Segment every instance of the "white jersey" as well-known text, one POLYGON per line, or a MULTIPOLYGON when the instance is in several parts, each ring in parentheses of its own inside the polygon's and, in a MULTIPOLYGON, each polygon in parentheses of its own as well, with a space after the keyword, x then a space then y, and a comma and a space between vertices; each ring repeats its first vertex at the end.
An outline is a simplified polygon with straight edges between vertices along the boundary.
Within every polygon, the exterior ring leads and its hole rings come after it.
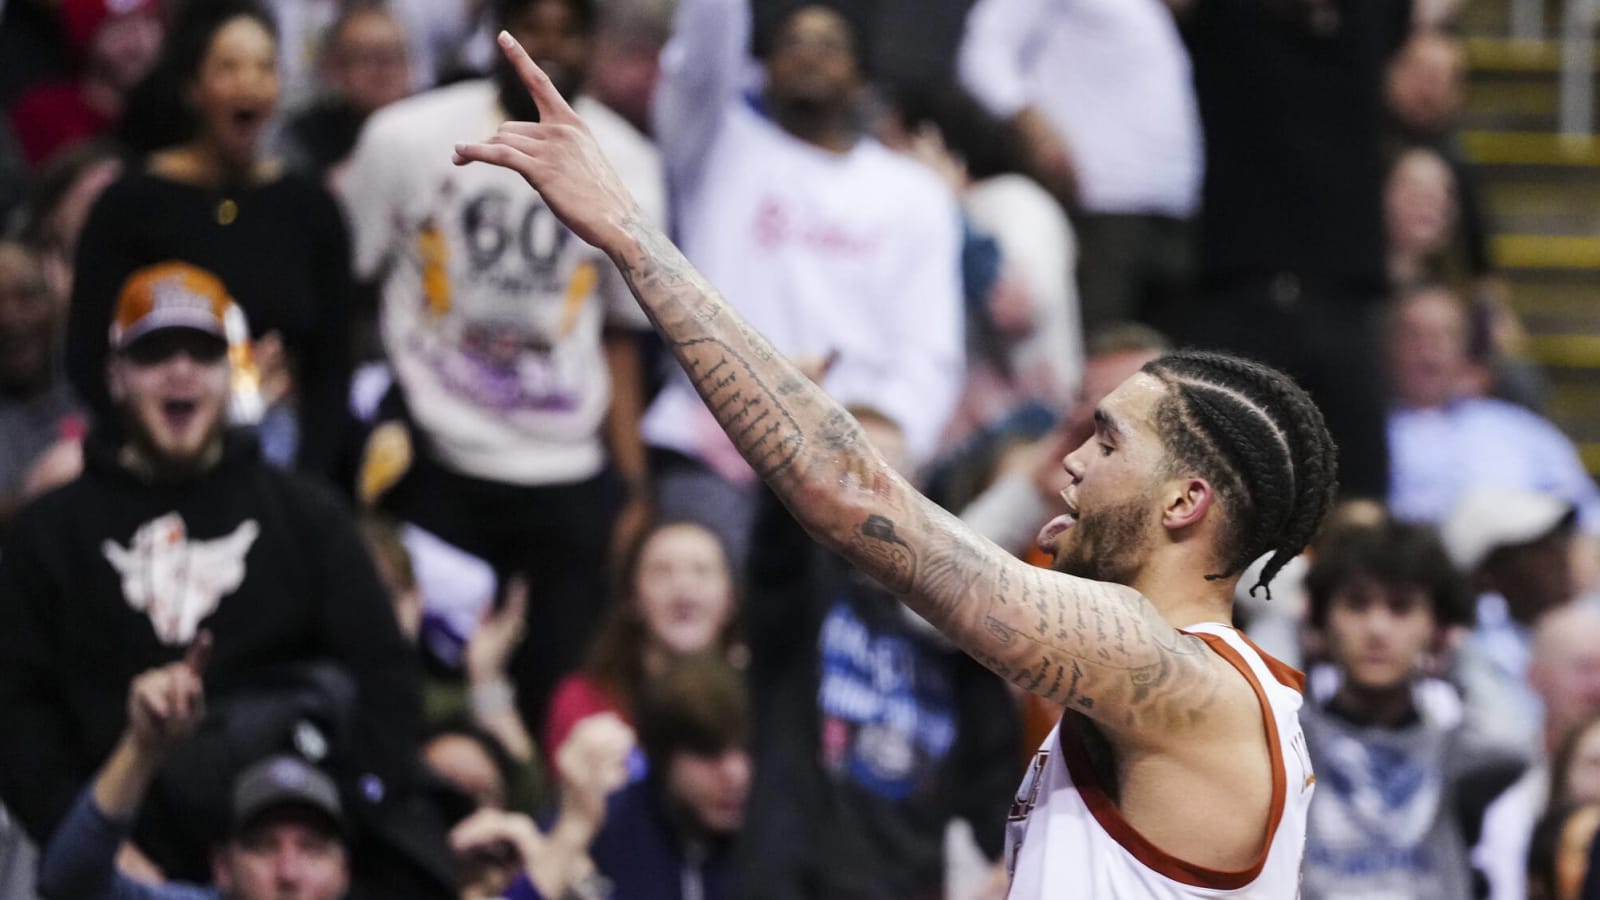
POLYGON ((1156 900, 1223 897, 1256 900, 1291 900, 1298 897, 1308 809, 1315 780, 1297 714, 1302 702, 1300 673, 1264 654, 1232 627, 1208 623, 1187 628, 1247 677, 1263 706, 1270 754, 1274 762, 1272 802, 1266 847, 1251 867, 1238 871, 1218 871, 1186 862, 1158 849, 1125 821, 1101 785, 1078 735, 1058 724, 1037 753, 1020 788, 1007 826, 1006 859, 1012 878, 1009 898, 1093 898, 1099 900, 1156 900))

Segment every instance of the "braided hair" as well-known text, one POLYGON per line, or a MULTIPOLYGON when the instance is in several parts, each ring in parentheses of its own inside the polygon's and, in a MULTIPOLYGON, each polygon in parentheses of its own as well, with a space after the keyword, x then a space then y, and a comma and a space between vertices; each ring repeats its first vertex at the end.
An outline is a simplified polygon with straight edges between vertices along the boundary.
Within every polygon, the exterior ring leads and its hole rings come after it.
POLYGON ((1154 359, 1141 369, 1170 388, 1156 409, 1156 426, 1173 468, 1208 479, 1223 502, 1227 518, 1217 545, 1223 571, 1205 576, 1210 581, 1236 575, 1264 554, 1271 554, 1250 594, 1260 587, 1271 597, 1269 582, 1313 537, 1335 497, 1337 452, 1321 413, 1304 390, 1283 373, 1251 360, 1214 352, 1179 351, 1154 359))

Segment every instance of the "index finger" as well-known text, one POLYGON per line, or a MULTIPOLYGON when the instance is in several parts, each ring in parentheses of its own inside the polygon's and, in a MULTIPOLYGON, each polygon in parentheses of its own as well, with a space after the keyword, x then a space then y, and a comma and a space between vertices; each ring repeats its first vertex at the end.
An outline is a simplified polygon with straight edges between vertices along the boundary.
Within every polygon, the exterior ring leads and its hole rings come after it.
POLYGON ((575 114, 547 75, 531 58, 523 47, 506 31, 502 29, 497 38, 503 53, 529 91, 539 110, 542 122, 553 122, 563 119, 576 118, 575 114))
POLYGON ((197 677, 203 675, 210 659, 213 643, 212 635, 209 630, 203 629, 197 635, 185 653, 183 662, 197 677))

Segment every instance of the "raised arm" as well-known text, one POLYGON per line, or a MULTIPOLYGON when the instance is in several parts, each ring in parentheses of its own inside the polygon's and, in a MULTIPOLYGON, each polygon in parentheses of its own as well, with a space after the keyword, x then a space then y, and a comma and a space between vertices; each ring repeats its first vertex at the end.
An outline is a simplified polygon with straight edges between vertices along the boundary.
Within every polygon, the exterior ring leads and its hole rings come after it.
POLYGON ((501 42, 540 105, 542 123, 509 123, 485 143, 457 145, 457 163, 488 162, 520 172, 573 231, 610 255, 685 371, 740 452, 814 536, 890 588, 977 660, 1030 691, 1070 705, 1118 732, 1167 739, 1197 721, 1196 713, 1217 694, 1218 676, 1199 640, 1176 632, 1144 598, 1130 588, 1080 579, 1027 567, 916 492, 869 444, 857 422, 739 317, 657 228, 645 222, 583 125, 521 48, 503 34, 501 42))
POLYGON ((114 858, 153 781, 173 750, 192 734, 204 716, 205 706, 201 679, 211 650, 210 633, 202 630, 181 661, 140 674, 130 685, 128 696, 128 724, 115 749, 46 846, 40 865, 39 884, 41 894, 60 900, 182 900, 203 896, 202 891, 175 885, 153 888, 133 881, 117 871, 114 858))
POLYGON ((751 0, 680 0, 674 15, 672 35, 660 56, 661 76, 656 89, 652 115, 653 130, 661 151, 675 199, 692 190, 703 173, 706 157, 730 104, 736 102, 744 86, 751 33, 751 0))

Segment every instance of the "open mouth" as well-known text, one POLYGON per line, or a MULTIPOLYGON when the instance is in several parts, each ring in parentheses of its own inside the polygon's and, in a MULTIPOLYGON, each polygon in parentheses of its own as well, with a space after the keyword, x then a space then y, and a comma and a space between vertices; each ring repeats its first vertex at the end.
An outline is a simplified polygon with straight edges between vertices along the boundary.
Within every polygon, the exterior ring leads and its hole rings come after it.
POLYGON ((164 401, 161 405, 162 415, 169 427, 175 430, 183 430, 193 421, 199 405, 193 400, 185 400, 173 399, 164 401))

